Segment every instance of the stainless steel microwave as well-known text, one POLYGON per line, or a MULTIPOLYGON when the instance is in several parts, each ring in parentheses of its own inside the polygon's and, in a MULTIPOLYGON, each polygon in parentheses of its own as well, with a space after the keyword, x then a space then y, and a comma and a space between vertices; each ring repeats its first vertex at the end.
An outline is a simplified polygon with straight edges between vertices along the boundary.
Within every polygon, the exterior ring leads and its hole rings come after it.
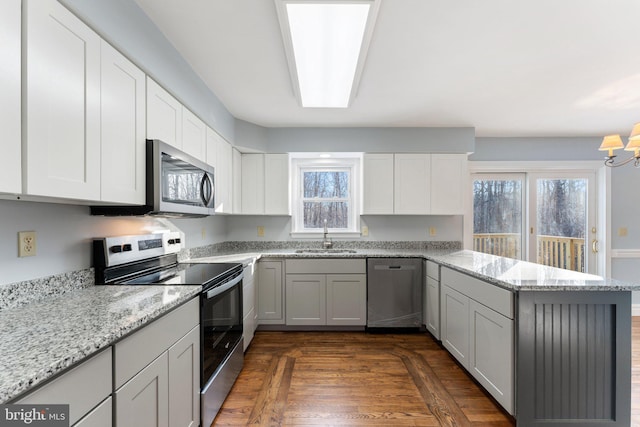
POLYGON ((215 190, 214 171, 213 167, 159 140, 146 140, 146 203, 142 206, 91 206, 91 215, 150 215, 170 217, 201 217, 215 214, 215 190))

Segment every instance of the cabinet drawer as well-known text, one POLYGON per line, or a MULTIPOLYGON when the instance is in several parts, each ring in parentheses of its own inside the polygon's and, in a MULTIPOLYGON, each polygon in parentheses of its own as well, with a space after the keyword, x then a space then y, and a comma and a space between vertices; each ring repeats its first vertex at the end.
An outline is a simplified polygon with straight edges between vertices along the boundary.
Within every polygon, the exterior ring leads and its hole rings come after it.
POLYGON ((199 324, 199 298, 196 297, 168 314, 156 320, 114 345, 115 372, 114 373, 116 390, 131 378, 190 331, 193 327, 199 324))
POLYGON ((286 259, 286 274, 366 274, 366 259, 330 259, 322 258, 320 259, 286 259))
POLYGON ((441 284, 449 287, 455 290, 511 319, 514 319, 513 293, 507 290, 459 272, 443 267, 441 270, 441 284))
POLYGON ((440 275, 439 264, 436 263, 432 261, 426 261, 426 275, 438 281, 440 280, 440 275))
POLYGON ((14 403, 25 404, 70 404, 70 424, 72 425, 112 393, 112 349, 110 346, 95 356, 66 372, 51 382, 39 388, 30 394, 14 403))

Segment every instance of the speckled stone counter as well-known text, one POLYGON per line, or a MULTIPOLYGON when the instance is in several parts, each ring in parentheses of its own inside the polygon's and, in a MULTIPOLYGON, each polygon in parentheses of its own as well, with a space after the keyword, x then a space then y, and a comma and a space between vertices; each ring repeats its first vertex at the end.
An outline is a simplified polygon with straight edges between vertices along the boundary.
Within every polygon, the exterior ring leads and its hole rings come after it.
POLYGON ((420 257, 434 261, 441 265, 470 275, 500 287, 513 291, 639 291, 640 284, 624 282, 599 276, 566 270, 467 250, 398 248, 387 249, 365 248, 363 249, 351 249, 349 253, 341 249, 324 253, 306 252, 302 249, 266 249, 262 251, 242 252, 236 251, 220 252, 213 256, 190 259, 189 262, 241 262, 246 259, 273 258, 355 258, 378 257, 420 257))
POLYGON ((82 360, 156 318, 196 296, 201 290, 201 286, 92 286, 19 307, 0 311, 0 403, 10 400, 38 384, 82 360))

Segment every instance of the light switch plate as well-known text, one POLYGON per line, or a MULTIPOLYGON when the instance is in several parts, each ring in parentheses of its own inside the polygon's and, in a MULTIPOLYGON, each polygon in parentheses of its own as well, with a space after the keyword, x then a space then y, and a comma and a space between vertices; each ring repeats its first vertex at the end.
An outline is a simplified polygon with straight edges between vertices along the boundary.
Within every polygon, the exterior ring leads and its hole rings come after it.
POLYGON ((264 235, 265 231, 264 226, 258 226, 257 229, 257 233, 258 237, 264 237, 264 235))
POLYGON ((367 226, 362 226, 361 233, 362 236, 365 237, 369 235, 369 231, 367 226))
POLYGON ((628 231, 627 227, 620 227, 618 230, 618 236, 620 237, 624 237, 628 235, 628 231))
POLYGON ((436 228, 434 227, 429 227, 429 236, 436 236, 437 232, 436 228))

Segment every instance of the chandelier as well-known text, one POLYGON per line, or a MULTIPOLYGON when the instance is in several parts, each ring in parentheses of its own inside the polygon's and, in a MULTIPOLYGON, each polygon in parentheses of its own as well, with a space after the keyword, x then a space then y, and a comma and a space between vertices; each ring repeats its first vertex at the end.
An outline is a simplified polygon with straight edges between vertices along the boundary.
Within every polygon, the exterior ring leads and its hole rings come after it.
POLYGON ((633 161, 633 167, 640 167, 640 123, 634 124, 634 126, 628 140, 627 146, 625 147, 619 134, 605 136, 599 149, 601 151, 608 151, 608 155, 605 159, 605 165, 609 167, 620 167, 633 161), (634 155, 628 159, 615 163, 616 154, 615 156, 612 151, 623 148, 627 151, 633 151, 634 155))

